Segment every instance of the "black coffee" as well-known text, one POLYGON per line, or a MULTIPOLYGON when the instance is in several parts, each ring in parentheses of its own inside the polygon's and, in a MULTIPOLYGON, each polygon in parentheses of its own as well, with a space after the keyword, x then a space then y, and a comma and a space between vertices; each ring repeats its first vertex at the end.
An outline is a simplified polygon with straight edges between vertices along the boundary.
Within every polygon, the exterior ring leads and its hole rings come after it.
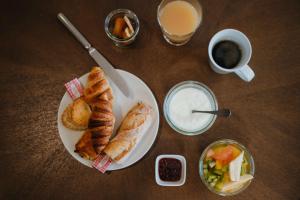
POLYGON ((239 47, 236 43, 233 42, 228 40, 223 40, 225 41, 221 41, 214 46, 213 48, 212 55, 215 62, 219 65, 224 68, 231 69, 237 66, 241 58, 241 51, 239 47))

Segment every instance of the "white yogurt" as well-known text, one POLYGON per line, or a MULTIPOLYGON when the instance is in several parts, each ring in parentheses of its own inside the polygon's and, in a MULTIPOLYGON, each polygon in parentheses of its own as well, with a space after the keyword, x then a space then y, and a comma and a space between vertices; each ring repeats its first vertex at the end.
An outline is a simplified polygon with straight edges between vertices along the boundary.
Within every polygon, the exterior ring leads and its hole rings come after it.
POLYGON ((192 110, 211 111, 213 107, 209 98, 205 92, 200 89, 194 88, 184 88, 180 90, 173 95, 170 100, 169 107, 169 117, 172 123, 178 128, 184 131, 191 132, 197 131, 205 127, 209 122, 213 116, 211 114, 201 113, 192 113, 192 110))

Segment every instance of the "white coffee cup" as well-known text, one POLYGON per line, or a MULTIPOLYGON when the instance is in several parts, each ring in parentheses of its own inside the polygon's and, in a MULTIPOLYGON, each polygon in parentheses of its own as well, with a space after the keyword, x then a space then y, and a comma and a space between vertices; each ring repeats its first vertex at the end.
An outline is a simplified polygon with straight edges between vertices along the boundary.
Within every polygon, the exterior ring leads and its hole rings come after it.
POLYGON ((252 52, 252 48, 249 39, 241 32, 237 30, 233 29, 225 29, 221 31, 220 31, 213 36, 209 43, 208 51, 209 57, 209 63, 212 69, 216 72, 222 74, 234 73, 238 75, 239 77, 245 81, 249 82, 254 78, 255 74, 253 70, 248 66, 248 63, 251 57, 252 52), (237 66, 231 69, 224 68, 217 64, 214 60, 212 55, 212 51, 214 46, 221 41, 225 41, 223 40, 228 40, 232 41, 238 45, 241 51, 241 58, 237 66))

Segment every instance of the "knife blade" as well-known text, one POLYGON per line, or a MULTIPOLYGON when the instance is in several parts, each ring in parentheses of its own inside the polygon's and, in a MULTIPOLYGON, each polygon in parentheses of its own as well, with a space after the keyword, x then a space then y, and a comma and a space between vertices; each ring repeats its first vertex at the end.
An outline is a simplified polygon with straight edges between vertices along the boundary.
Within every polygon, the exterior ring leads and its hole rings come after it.
POLYGON ((112 66, 110 62, 93 47, 92 46, 87 40, 74 26, 67 18, 64 14, 60 13, 57 16, 58 18, 66 27, 77 39, 84 47, 88 51, 90 55, 103 70, 105 74, 109 76, 113 82, 122 93, 127 97, 131 97, 131 94, 127 84, 116 69, 112 66))
POLYGON ((90 55, 100 67, 104 70, 105 74, 109 74, 108 75, 113 81, 116 85, 122 92, 126 97, 131 97, 131 94, 127 84, 124 79, 120 76, 119 72, 100 54, 95 48, 92 47, 88 49, 90 55))

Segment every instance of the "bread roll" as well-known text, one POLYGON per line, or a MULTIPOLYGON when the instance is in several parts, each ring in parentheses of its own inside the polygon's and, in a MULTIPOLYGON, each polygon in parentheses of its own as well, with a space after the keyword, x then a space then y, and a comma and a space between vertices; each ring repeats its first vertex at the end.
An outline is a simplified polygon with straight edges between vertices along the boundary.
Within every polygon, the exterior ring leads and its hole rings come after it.
POLYGON ((105 153, 116 162, 120 163, 125 161, 133 151, 133 150, 146 132, 149 127, 150 127, 152 119, 152 111, 151 107, 146 105, 142 103, 139 103, 131 109, 126 116, 123 121, 120 127, 116 136, 108 144, 103 151, 105 153))

